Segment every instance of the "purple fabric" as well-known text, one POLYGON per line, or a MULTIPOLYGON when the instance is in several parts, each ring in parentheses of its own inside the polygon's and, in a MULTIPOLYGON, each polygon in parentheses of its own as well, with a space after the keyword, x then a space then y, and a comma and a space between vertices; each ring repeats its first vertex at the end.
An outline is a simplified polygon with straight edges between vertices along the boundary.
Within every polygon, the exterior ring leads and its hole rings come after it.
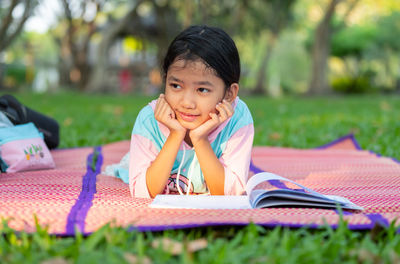
POLYGON ((67 218, 66 235, 75 235, 75 229, 84 234, 85 220, 88 212, 92 204, 93 199, 96 192, 96 178, 100 171, 103 160, 103 157, 101 153, 101 147, 95 147, 94 152, 89 155, 87 159, 87 169, 86 173, 83 178, 82 189, 76 202, 72 207, 69 214, 67 218), (95 171, 92 170, 92 164, 95 152, 99 153, 98 154, 95 169, 95 171))
POLYGON ((359 144, 356 139, 355 140, 354 134, 349 134, 347 135, 342 137, 329 143, 316 148, 317 149, 324 149, 341 142, 347 139, 351 139, 353 143, 357 150, 362 150, 361 146, 359 144))
MULTIPOLYGON (((268 180, 269 183, 274 186, 281 189, 290 189, 284 183, 279 180, 268 180)), ((264 172, 264 171, 254 165, 252 161, 250 161, 250 170, 256 174, 257 173, 264 172)))
MULTIPOLYGON (((341 214, 342 212, 342 215, 346 216, 344 215, 350 215, 354 214, 350 211, 342 210, 341 214)), ((336 209, 334 209, 334 210, 336 214, 340 214, 340 212, 336 209)))
MULTIPOLYGON (((137 227, 133 226, 128 227, 127 230, 129 232, 133 231, 146 232, 150 231, 151 232, 163 231, 168 230, 176 229, 199 228, 216 226, 214 227, 223 226, 246 226, 250 223, 246 222, 242 223, 225 222, 223 223, 213 223, 191 224, 174 225, 152 226, 141 226, 137 227)), ((310 225, 296 224, 287 224, 274 221, 269 223, 255 223, 262 226, 266 228, 274 228, 278 226, 292 228, 302 228, 306 227, 308 228, 315 229, 322 228, 328 225, 309 224, 310 225)), ((374 226, 370 224, 360 224, 358 225, 348 225, 349 230, 369 230, 374 226)), ((339 228, 337 224, 329 225, 333 229, 339 228)))
POLYGON ((388 227, 389 225, 389 224, 388 220, 384 218, 381 214, 377 213, 373 214, 365 214, 365 216, 369 218, 371 220, 372 226, 379 225, 384 227, 388 227))

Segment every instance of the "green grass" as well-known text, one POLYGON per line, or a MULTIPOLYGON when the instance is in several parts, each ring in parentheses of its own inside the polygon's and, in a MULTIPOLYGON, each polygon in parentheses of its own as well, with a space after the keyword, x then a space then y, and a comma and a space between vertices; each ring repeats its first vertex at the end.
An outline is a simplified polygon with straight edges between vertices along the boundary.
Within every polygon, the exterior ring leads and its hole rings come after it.
POLYGON ((317 230, 298 229, 294 230, 279 227, 272 229, 267 229, 251 224, 243 228, 208 228, 187 230, 167 231, 160 233, 153 233, 127 232, 123 229, 106 225, 85 239, 81 236, 62 238, 49 235, 45 229, 39 229, 35 234, 17 233, 7 227, 3 228, 4 236, 0 237, 0 262, 5 263, 39 263, 45 260, 55 261, 49 263, 66 263, 66 261, 77 263, 137 263, 130 260, 134 257, 146 263, 208 263, 342 263, 400 263, 400 237, 393 226, 385 230, 376 230, 369 233, 353 232, 348 229, 343 221, 335 231, 328 227, 317 230), (154 246, 154 241, 163 241, 168 238, 172 239, 183 248, 181 253, 170 250, 162 246, 154 246), (206 246, 200 250, 194 252, 187 250, 189 243, 201 239, 206 241, 206 246))
MULTIPOLYGON (((123 263, 162 263, 166 262, 199 263, 373 263, 393 263, 400 262, 400 236, 393 225, 385 229, 377 228, 368 232, 351 231, 347 228, 346 223, 342 221, 336 231, 327 226, 319 229, 296 229, 280 228, 268 229, 254 225, 250 225, 244 228, 236 227, 203 228, 149 233, 131 232, 108 225, 88 237, 62 238, 49 235, 46 229, 38 226, 38 231, 33 234, 15 231, 7 227, 5 221, 0 229, 4 235, 0 237, 0 263, 40 263, 46 260, 50 263, 96 263, 100 262, 123 263), (187 250, 177 254, 172 254, 171 250, 152 244, 164 238, 171 238, 184 248, 188 249, 191 240, 206 239, 207 245, 194 253, 187 250)), ((255 145, 265 145, 304 148, 312 148, 322 145, 349 133, 354 133, 362 148, 400 159, 400 96, 365 96, 320 98, 290 98, 276 99, 249 97, 243 98, 253 114, 255 125, 255 145)), ((22 94, 15 95, 21 102, 36 110, 54 117, 61 124, 61 138, 60 147, 93 146, 129 138, 136 115, 139 111, 151 98, 143 97, 104 95, 79 95, 72 92, 52 95, 22 94)))
MULTIPOLYGON (((243 98, 252 112, 255 124, 255 145, 265 145, 304 148, 313 148, 329 142, 352 132, 363 148, 388 156, 400 159, 400 153, 397 149, 400 145, 400 96, 386 96, 372 95, 366 96, 319 98, 291 98, 277 99, 250 97, 243 98)), ((131 131, 136 117, 141 108, 147 104, 152 98, 148 97, 142 97, 106 95, 79 95, 72 93, 64 93, 52 95, 28 94, 18 94, 17 98, 22 102, 32 108, 55 118, 61 124, 61 142, 59 147, 92 146, 130 138, 131 131)))

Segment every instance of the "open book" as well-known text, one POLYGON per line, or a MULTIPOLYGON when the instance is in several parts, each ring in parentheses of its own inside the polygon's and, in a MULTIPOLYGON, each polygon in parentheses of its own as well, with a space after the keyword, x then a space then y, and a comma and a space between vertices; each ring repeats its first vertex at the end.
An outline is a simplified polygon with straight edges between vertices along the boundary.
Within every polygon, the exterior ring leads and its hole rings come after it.
POLYGON ((363 208, 356 205, 347 199, 343 197, 332 195, 323 195, 291 180, 285 178, 272 173, 264 172, 255 175, 250 178, 246 186, 246 191, 247 195, 237 196, 203 195, 157 195, 153 201, 149 206, 153 208, 174 208, 197 209, 246 209, 257 208, 280 207, 302 207, 325 208, 338 208, 356 210, 363 210, 363 208), (254 189, 258 184, 272 180, 278 180, 293 183, 301 189, 274 189, 270 190, 262 189, 254 189))

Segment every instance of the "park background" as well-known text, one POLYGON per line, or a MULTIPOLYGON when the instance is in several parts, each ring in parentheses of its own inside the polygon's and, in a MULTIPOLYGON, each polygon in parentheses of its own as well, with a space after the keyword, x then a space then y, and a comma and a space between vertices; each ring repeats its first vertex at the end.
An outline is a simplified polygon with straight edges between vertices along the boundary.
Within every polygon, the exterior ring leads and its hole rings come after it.
MULTIPOLYGON (((103 145, 110 142, 129 139, 134 120, 139 110, 159 93, 162 83, 159 73, 160 61, 173 36, 188 25, 204 23, 224 28, 234 39, 241 55, 242 71, 240 96, 248 105, 253 115, 255 126, 254 145, 315 148, 350 133, 354 135, 362 148, 400 160, 400 130, 400 1, 396 0, 229 0, 139 0, 135 1, 23 0, 0 0, 0 94, 11 93, 27 106, 54 118, 59 122, 61 135, 60 148, 103 145)), ((130 232, 111 224, 84 238, 80 235, 65 238, 49 235, 45 227, 37 226, 35 233, 15 232, 3 218, 0 227, 0 263, 92 263, 97 262, 140 263, 266 263, 400 263, 400 242, 399 229, 393 223, 387 228, 379 226, 369 231, 350 231, 343 220, 335 230, 329 227, 318 229, 291 229, 280 227, 269 229, 254 225, 244 227, 216 227, 148 233, 130 232), (202 246, 194 250, 188 250, 191 241, 200 242, 202 246)))
POLYGON ((281 0, 217 0, 139 0, 135 1, 73 0, 7 0, 0 2, 0 90, 6 92, 24 91, 49 92, 64 90, 91 92, 155 95, 160 91, 162 83, 159 73, 159 65, 171 40, 180 31, 191 24, 205 24, 222 27, 233 37, 239 49, 242 65, 241 94, 263 94, 274 98, 290 94, 301 95, 314 95, 338 93, 400 93, 400 87, 400 2, 396 0, 281 0))

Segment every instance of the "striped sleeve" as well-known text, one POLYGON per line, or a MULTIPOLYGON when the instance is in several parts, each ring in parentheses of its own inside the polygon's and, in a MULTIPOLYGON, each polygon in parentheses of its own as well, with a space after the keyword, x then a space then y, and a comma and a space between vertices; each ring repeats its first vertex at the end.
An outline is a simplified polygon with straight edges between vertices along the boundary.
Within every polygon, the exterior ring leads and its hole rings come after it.
POLYGON ((249 169, 254 135, 254 127, 253 123, 247 125, 242 127, 238 130, 231 136, 227 142, 225 150, 219 159, 225 170, 225 174, 224 195, 240 195, 245 192, 245 188, 248 178, 249 169))
POLYGON ((150 165, 155 159, 158 154, 158 150, 154 145, 152 141, 140 135, 136 134, 132 134, 130 149, 129 174, 129 186, 131 194, 134 197, 151 198, 147 187, 146 180, 146 174, 147 170, 150 165))

